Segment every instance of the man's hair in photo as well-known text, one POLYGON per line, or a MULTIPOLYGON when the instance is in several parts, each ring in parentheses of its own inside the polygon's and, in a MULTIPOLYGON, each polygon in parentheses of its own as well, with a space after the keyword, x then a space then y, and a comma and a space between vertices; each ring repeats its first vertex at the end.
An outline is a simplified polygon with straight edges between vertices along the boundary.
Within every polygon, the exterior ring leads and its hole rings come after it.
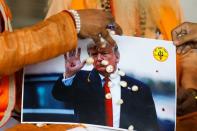
MULTIPOLYGON (((89 51, 91 50, 89 49, 93 49, 98 50, 98 49, 103 47, 99 47, 100 45, 93 42, 92 42, 87 45, 87 49, 88 55, 91 55, 89 51)), ((120 55, 119 51, 118 46, 116 43, 113 48, 112 46, 112 49, 116 55, 120 55)), ((107 45, 109 44, 107 43, 106 47, 103 48, 111 48, 111 45, 107 45)))

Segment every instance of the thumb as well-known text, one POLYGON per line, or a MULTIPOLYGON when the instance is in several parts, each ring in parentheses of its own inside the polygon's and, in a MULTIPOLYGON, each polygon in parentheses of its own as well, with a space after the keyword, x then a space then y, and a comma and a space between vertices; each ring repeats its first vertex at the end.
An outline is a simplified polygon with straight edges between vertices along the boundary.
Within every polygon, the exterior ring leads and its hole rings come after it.
POLYGON ((122 28, 120 26, 120 24, 119 26, 116 22, 115 25, 115 29, 114 29, 117 35, 122 35, 123 33, 122 28))
POLYGON ((84 66, 86 62, 84 59, 80 64, 79 67, 79 69, 82 69, 84 66))
POLYGON ((95 35, 91 37, 95 43, 100 43, 100 36, 99 35, 95 35))
POLYGON ((104 29, 103 31, 102 29, 101 35, 109 44, 113 46, 117 44, 116 43, 112 38, 108 31, 109 30, 104 29))

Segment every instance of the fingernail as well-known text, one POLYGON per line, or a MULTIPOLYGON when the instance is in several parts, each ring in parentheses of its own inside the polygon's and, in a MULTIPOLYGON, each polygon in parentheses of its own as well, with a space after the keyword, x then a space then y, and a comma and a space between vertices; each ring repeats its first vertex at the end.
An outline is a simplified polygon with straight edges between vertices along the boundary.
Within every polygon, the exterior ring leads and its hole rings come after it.
POLYGON ((185 54, 187 52, 184 50, 183 49, 182 54, 185 54))
POLYGON ((179 41, 177 40, 175 40, 174 43, 175 45, 179 45, 179 41))
POLYGON ((177 54, 180 54, 181 53, 181 49, 179 48, 177 48, 177 54))

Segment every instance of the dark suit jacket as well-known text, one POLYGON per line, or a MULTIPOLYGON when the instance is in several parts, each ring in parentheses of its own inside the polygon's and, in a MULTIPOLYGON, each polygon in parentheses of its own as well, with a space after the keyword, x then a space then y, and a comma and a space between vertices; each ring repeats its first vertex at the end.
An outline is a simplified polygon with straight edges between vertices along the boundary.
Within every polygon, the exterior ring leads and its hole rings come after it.
MULTIPOLYGON (((105 98, 104 90, 102 87, 101 78, 96 70, 90 71, 81 71, 77 73, 74 79, 71 87, 66 87, 62 82, 62 77, 59 78, 54 87, 52 93, 55 98, 62 101, 67 102, 72 102, 74 106, 74 110, 79 122, 84 123, 101 125, 105 125, 105 106, 104 102, 105 98), (88 82, 88 78, 91 80, 88 82)), ((155 107, 151 93, 150 89, 146 85, 139 81, 127 76, 125 76, 120 78, 128 83, 128 87, 131 87, 136 84, 139 88, 139 90, 135 92, 132 91, 127 88, 121 88, 121 98, 125 102, 121 105, 120 122, 120 128, 127 128, 132 124, 136 130, 143 131, 158 131, 157 117, 156 114, 155 107)))

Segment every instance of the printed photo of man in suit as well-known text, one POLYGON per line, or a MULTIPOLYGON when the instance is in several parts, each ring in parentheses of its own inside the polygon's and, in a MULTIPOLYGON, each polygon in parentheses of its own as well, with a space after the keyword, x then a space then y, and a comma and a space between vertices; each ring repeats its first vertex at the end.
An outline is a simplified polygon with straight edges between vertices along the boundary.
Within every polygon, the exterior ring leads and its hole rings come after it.
POLYGON ((159 130, 157 121, 157 117, 155 107, 150 88, 145 84, 140 81, 135 79, 128 76, 122 71, 118 69, 117 65, 120 59, 120 54, 117 46, 111 47, 109 43, 102 47, 101 44, 92 43, 87 46, 87 50, 89 55, 93 60, 93 69, 90 71, 85 71, 80 69, 87 63, 80 60, 81 49, 78 49, 65 54, 65 66, 66 70, 64 74, 58 79, 53 88, 52 93, 54 97, 58 100, 65 102, 69 102, 73 103, 74 109, 75 114, 78 122, 92 124, 109 126, 113 127, 129 129, 134 129, 140 131, 157 131, 159 130))

